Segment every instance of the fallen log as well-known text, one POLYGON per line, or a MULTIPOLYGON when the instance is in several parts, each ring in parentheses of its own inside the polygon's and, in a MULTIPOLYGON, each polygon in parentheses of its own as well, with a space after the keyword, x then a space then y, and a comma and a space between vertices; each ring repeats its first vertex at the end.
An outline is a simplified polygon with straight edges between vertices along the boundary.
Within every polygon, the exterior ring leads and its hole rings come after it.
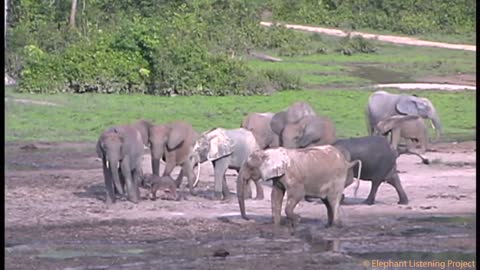
POLYGON ((274 57, 264 54, 253 52, 249 52, 249 55, 255 58, 266 61, 275 62, 279 62, 283 61, 282 59, 274 57))

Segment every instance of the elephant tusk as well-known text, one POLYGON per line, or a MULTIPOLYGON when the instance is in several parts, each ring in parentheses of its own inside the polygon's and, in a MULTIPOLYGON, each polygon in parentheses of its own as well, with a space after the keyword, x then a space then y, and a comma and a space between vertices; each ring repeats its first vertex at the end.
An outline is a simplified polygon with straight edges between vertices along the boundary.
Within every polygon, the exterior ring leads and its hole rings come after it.
POLYGON ((193 185, 194 188, 198 185, 200 173, 201 165, 201 163, 198 163, 198 170, 196 179, 193 185))
POLYGON ((357 178, 356 182, 357 180, 356 186, 354 190, 354 196, 356 199, 360 183, 360 178, 361 174, 362 164, 361 160, 358 160, 359 167, 358 172, 358 174, 356 180, 357 178))
POLYGON ((117 169, 121 168, 120 167, 120 162, 118 162, 117 165, 117 169))
POLYGON ((109 168, 110 166, 108 159, 106 162, 106 167, 109 168))

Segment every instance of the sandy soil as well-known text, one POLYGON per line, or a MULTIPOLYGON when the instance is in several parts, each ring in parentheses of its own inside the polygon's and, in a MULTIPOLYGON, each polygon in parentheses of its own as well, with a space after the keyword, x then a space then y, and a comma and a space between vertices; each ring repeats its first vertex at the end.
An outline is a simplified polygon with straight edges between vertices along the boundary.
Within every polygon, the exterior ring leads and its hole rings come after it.
MULTIPOLYGON (((401 44, 417 46, 424 46, 444 48, 461 50, 476 51, 476 46, 474 45, 454 44, 437 42, 421 40, 413 38, 407 37, 387 35, 379 35, 353 31, 349 33, 353 36, 359 35, 367 39, 374 39, 380 41, 398 44, 401 44)), ((319 27, 306 26, 302 25, 287 24, 283 24, 285 27, 297 30, 320 33, 330 35, 343 37, 348 35, 348 33, 338 29, 319 27)), ((273 22, 261 22, 261 25, 267 26, 271 26, 273 22)))
MULTIPOLYGON (((6 269, 55 269, 224 269, 228 267, 235 269, 299 269, 346 269, 364 269, 362 261, 366 259, 396 258, 403 254, 420 254, 425 259, 473 258, 476 247, 476 190, 475 177, 476 155, 475 142, 432 144, 432 151, 425 154, 432 160, 432 165, 424 165, 414 156, 401 156, 398 161, 401 179, 410 201, 409 205, 397 205, 398 198, 393 188, 385 184, 380 187, 375 205, 369 206, 361 203, 368 193, 371 184, 362 180, 357 198, 353 197, 353 187, 346 188, 346 204, 341 207, 342 227, 325 228, 326 208, 319 202, 301 202, 295 211, 302 216, 301 224, 293 232, 285 226, 275 230, 271 224, 270 191, 269 183, 265 183, 265 200, 248 200, 246 205, 251 221, 242 220, 239 216, 238 204, 235 197, 230 201, 213 201, 213 173, 211 165, 203 166, 197 197, 187 195, 188 199, 180 201, 144 200, 137 205, 122 201, 107 209, 104 203, 104 187, 100 161, 95 156, 94 144, 84 143, 41 144, 30 145, 6 143, 5 195, 6 209, 6 269)), ((226 178, 233 194, 235 186, 235 171, 229 171, 226 178)), ((144 157, 144 171, 150 172, 150 158, 147 153, 144 157)))

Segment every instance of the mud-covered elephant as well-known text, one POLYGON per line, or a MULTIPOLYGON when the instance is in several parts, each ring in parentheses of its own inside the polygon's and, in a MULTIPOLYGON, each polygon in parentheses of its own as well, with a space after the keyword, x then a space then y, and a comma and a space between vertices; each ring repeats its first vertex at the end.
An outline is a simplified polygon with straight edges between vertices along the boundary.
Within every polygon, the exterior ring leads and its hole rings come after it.
POLYGON ((290 123, 285 126, 281 136, 282 146, 288 148, 304 148, 310 146, 331 144, 336 141, 336 132, 334 124, 329 118, 321 116, 307 116, 295 123, 290 123))
MULTIPOLYGON (((225 176, 227 169, 233 169, 238 172, 249 155, 255 151, 260 149, 256 140, 252 132, 243 128, 233 129, 214 128, 202 134, 196 142, 191 155, 191 161, 194 166, 199 165, 207 160, 213 163, 215 177, 214 188, 214 193, 215 199, 229 199, 230 195, 225 176)), ((263 199, 263 189, 260 183, 256 182, 256 199, 263 199)), ((194 185, 198 182, 198 177, 194 185)))
POLYGON ((194 196, 193 185, 194 177, 192 164, 190 162, 189 157, 198 134, 189 123, 182 121, 176 121, 161 125, 155 125, 149 128, 149 138, 151 153, 152 173, 158 176, 160 175, 160 159, 164 159, 166 164, 164 169, 163 176, 167 175, 170 176, 175 166, 181 166, 181 171, 177 179, 177 186, 180 187, 183 177, 186 176, 189 184, 190 193, 194 196))
MULTIPOLYGON (((388 118, 379 122, 374 129, 374 135, 382 135, 384 136, 390 134, 390 142, 393 148, 397 149, 401 138, 406 139, 407 147, 412 143, 417 143, 420 147, 419 154, 425 153, 428 148, 428 130, 423 119, 421 117, 413 115, 401 116, 397 115, 388 118)), ((416 151, 412 149, 411 151, 416 151)))
POLYGON ((387 119, 392 116, 399 115, 415 115, 425 119, 430 119, 432 122, 432 126, 436 131, 437 139, 442 132, 442 126, 439 115, 432 103, 429 99, 413 95, 399 94, 392 94, 385 91, 376 91, 370 95, 365 111, 365 117, 367 124, 368 134, 372 136, 375 126, 381 121, 387 119))
POLYGON ((270 126, 270 123, 274 115, 275 114, 271 112, 257 113, 249 113, 243 120, 240 127, 248 130, 252 132, 256 139, 260 149, 274 148, 279 146, 279 136, 275 133, 273 131, 270 126))
MULTIPOLYGON (((397 164, 396 162, 399 155, 407 152, 398 152, 391 147, 387 139, 382 136, 367 136, 361 137, 338 140, 332 145, 340 150, 345 149, 350 155, 351 160, 361 160, 361 170, 359 179, 373 182, 370 192, 364 203, 371 205, 374 204, 377 191, 381 183, 385 182, 393 186, 397 192, 399 197, 399 204, 408 204, 408 198, 403 188, 396 168, 397 164)), ((349 171, 345 187, 353 183, 353 173, 358 170, 357 165, 349 171)))
POLYGON ((106 203, 109 205, 115 202, 115 192, 121 195, 125 194, 124 188, 126 187, 127 197, 131 202, 138 203, 139 199, 139 191, 138 186, 142 172, 142 165, 144 146, 141 135, 136 128, 128 125, 124 125, 110 128, 103 132, 98 139, 96 146, 96 150, 98 157, 102 159, 103 168, 103 172, 106 188, 106 203))
POLYGON ((297 123, 304 118, 308 116, 316 116, 317 114, 309 104, 305 102, 295 102, 287 108, 280 112, 274 114, 270 122, 270 126, 272 130, 279 138, 279 145, 282 146, 283 144, 282 139, 282 135, 283 131, 288 124, 293 124, 297 123))
POLYGON ((237 180, 237 194, 241 215, 244 219, 248 219, 245 212, 245 203, 243 192, 246 181, 251 179, 257 181, 261 179, 273 181, 271 197, 273 220, 274 225, 279 225, 284 194, 287 193, 287 200, 285 211, 287 218, 293 227, 299 220, 299 215, 292 213, 298 203, 306 197, 315 198, 321 198, 327 208, 328 220, 328 227, 338 222, 338 209, 344 188, 349 169, 360 162, 356 160, 348 162, 340 151, 331 145, 324 146, 317 146, 301 149, 289 149, 281 147, 273 149, 259 150, 251 154, 240 170, 237 180))

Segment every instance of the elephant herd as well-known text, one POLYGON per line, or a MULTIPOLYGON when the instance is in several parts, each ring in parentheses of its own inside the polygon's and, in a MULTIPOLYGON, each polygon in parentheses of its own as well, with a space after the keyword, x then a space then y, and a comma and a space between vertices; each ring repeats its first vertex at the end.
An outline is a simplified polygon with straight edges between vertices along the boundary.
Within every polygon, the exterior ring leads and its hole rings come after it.
POLYGON ((313 198, 320 198, 327 208, 328 226, 338 223, 338 208, 344 197, 343 190, 357 179, 373 182, 365 203, 374 204, 377 191, 381 183, 386 182, 394 187, 399 197, 399 204, 408 204, 408 198, 401 184, 396 165, 397 157, 403 153, 418 155, 426 165, 429 161, 421 155, 428 149, 428 134, 424 119, 430 119, 439 137, 442 129, 440 119, 431 101, 414 95, 394 94, 383 91, 376 91, 370 95, 365 111, 368 132, 368 136, 344 139, 337 139, 334 121, 319 114, 306 102, 296 102, 279 112, 256 112, 247 114, 237 129, 214 128, 199 134, 186 121, 177 121, 158 125, 146 120, 140 120, 134 123, 107 128, 99 137, 96 148, 98 156, 102 159, 107 205, 113 204, 118 196, 127 198, 131 202, 138 203, 140 198, 140 186, 150 190, 150 198, 155 199, 159 189, 166 195, 166 199, 180 200, 182 192, 175 190, 181 187, 183 178, 187 177, 190 194, 195 196, 200 174, 201 164, 207 161, 212 162, 214 170, 214 199, 225 200, 231 198, 225 175, 228 169, 237 170, 236 192, 241 214, 244 219, 248 219, 245 208, 245 199, 251 198, 249 180, 256 184, 256 199, 263 199, 264 193, 259 180, 272 181, 272 191, 271 195, 273 223, 279 225, 283 198, 287 194, 285 212, 288 220, 293 227, 300 217, 292 212, 301 199, 309 201, 313 198), (152 174, 143 174, 141 165, 145 148, 150 149, 152 174), (182 168, 176 180, 172 179, 171 174, 176 165, 182 168), (160 160, 166 164, 163 173, 160 177, 160 160), (407 142, 407 148, 401 148, 399 143, 402 138, 407 142), (416 149, 412 143, 419 143, 420 150, 416 149))

